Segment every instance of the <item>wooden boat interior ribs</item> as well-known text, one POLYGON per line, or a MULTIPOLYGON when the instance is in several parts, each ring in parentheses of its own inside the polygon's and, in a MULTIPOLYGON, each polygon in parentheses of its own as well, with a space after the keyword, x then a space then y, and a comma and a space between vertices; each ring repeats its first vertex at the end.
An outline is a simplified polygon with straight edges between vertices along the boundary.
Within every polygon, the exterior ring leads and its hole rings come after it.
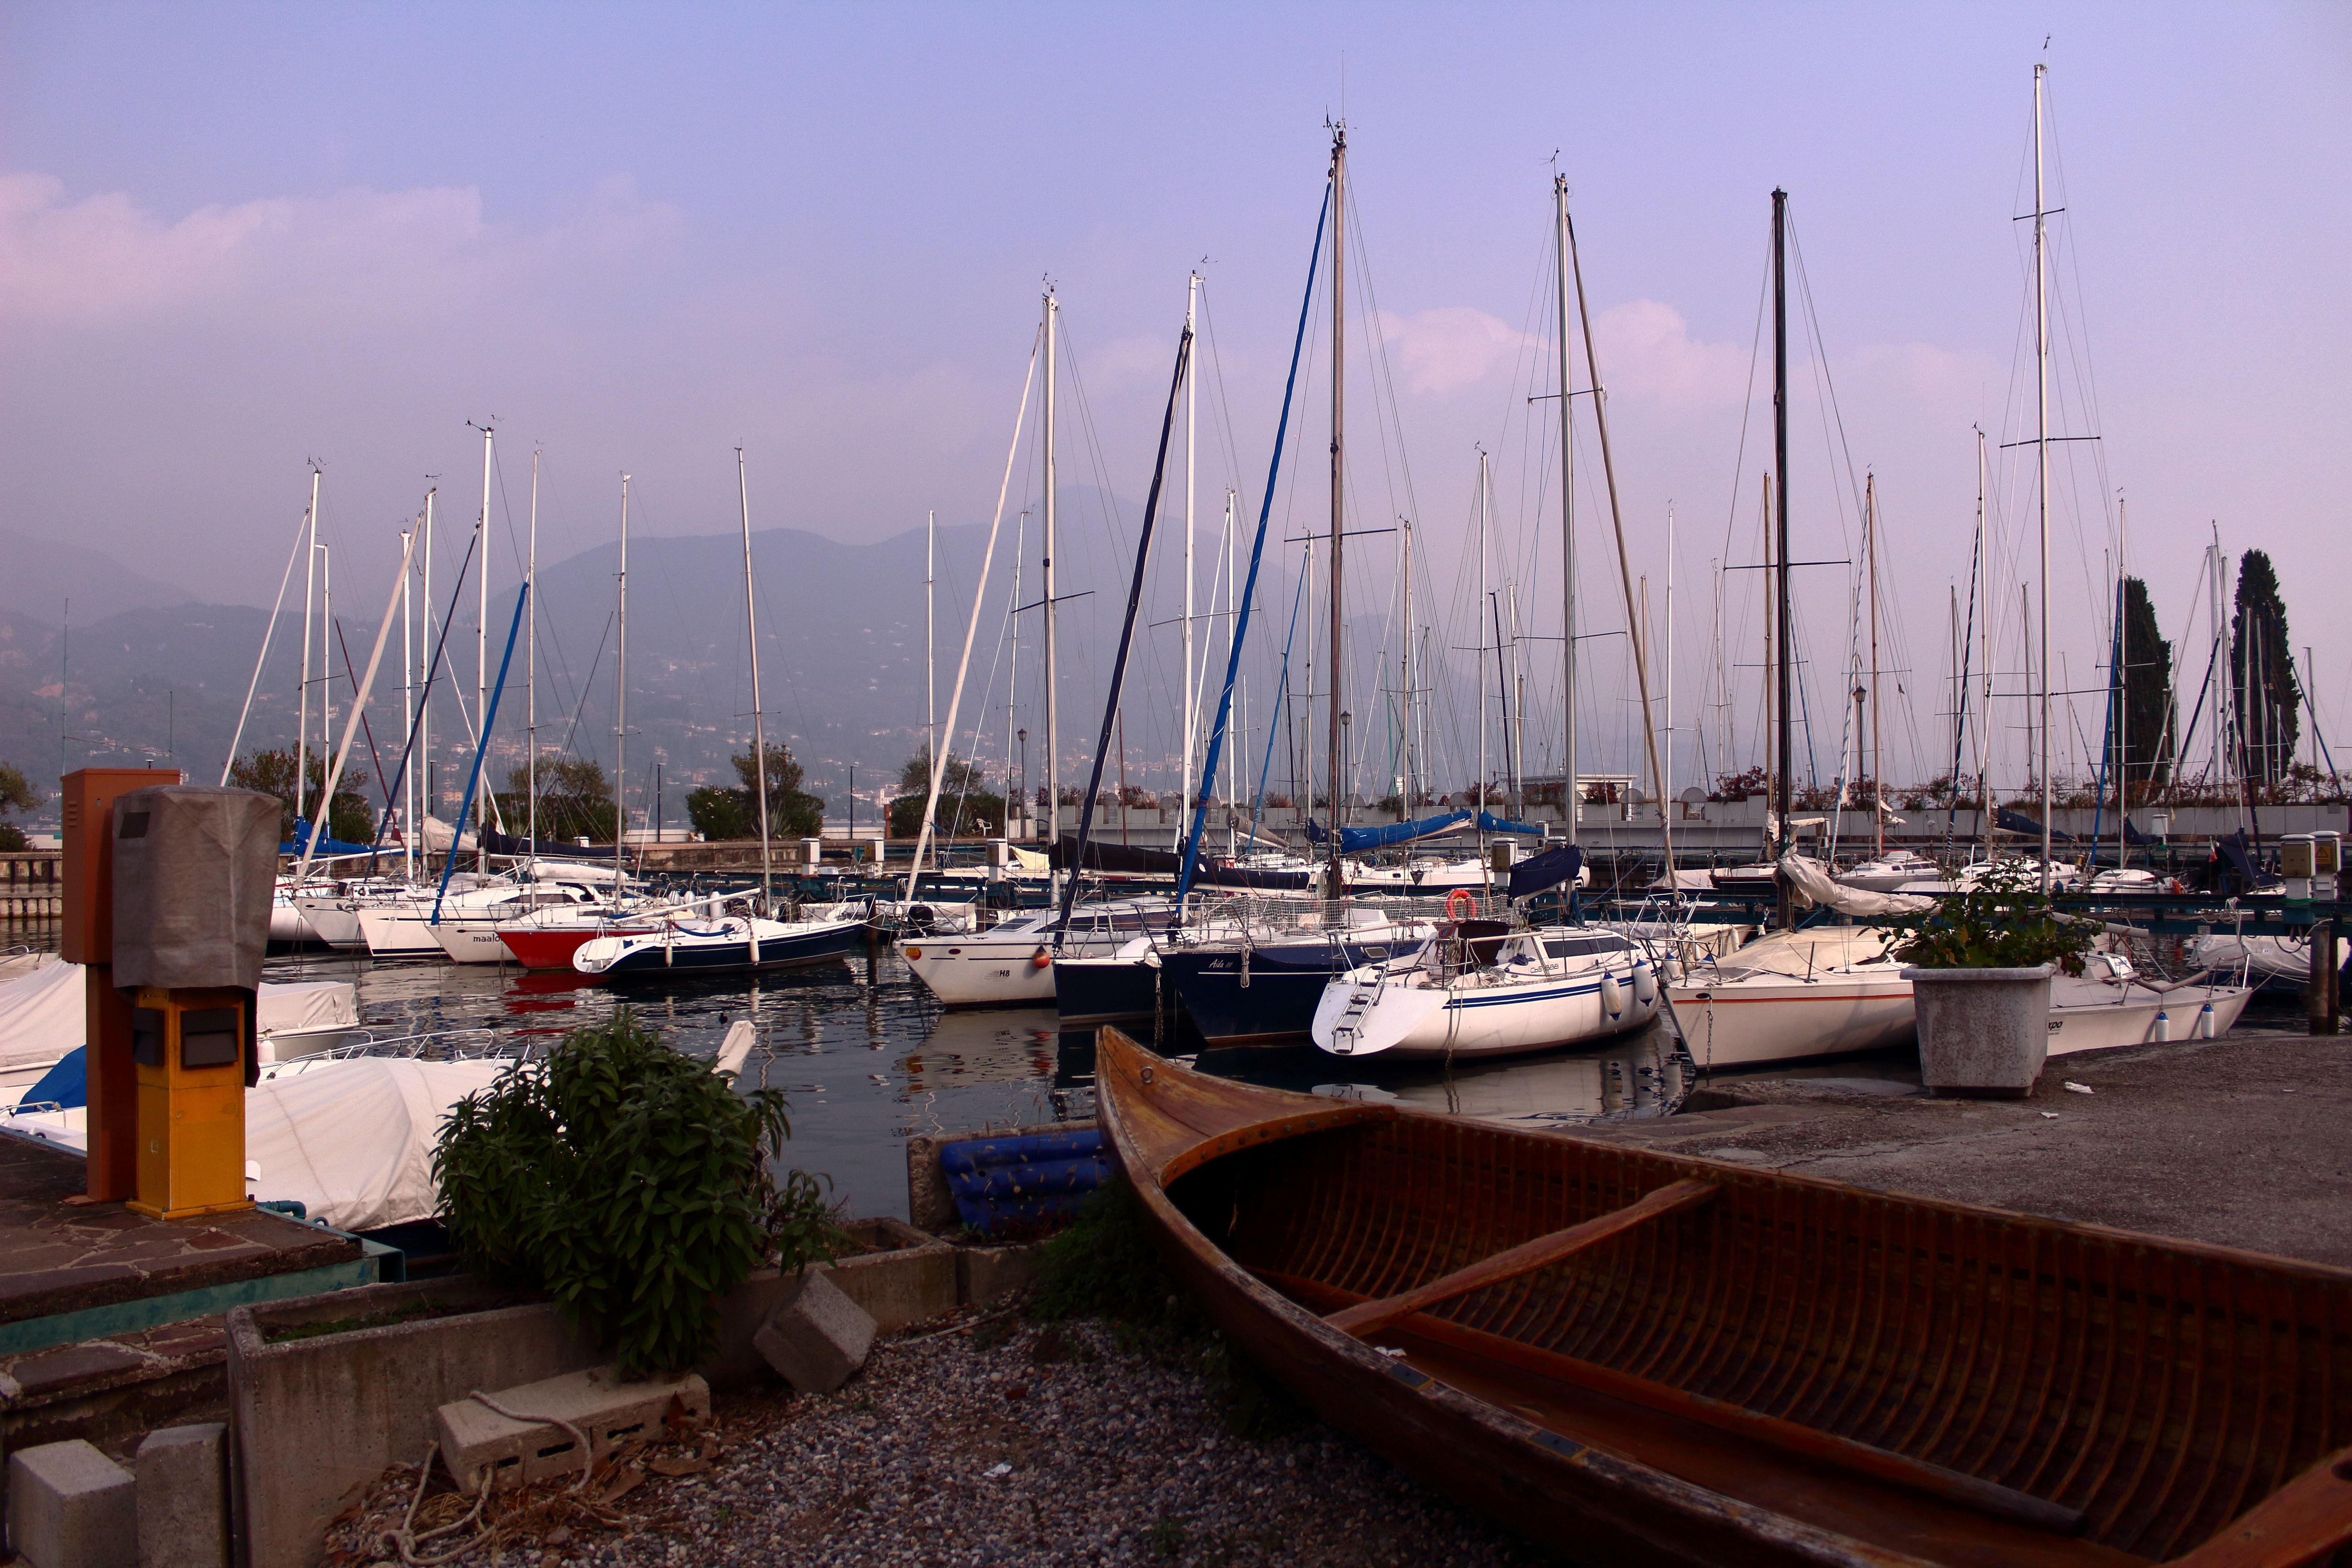
POLYGON ((1320 1411, 1406 1467, 1575 1555, 1579 1521, 1612 1555, 1658 1561, 2048 1563, 2352 1562, 2352 1271, 1500 1127, 1399 1108, 1259 1089, 1191 1073, 1106 1028, 1097 1053, 1105 1124, 1171 1261, 1230 1334, 1320 1411))

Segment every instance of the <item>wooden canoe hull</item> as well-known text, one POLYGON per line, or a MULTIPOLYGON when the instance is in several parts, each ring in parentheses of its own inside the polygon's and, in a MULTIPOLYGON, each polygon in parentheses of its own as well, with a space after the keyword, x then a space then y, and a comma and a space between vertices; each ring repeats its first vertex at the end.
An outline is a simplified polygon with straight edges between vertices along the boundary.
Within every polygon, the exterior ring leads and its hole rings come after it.
POLYGON ((1589 1560, 1686 1563, 2111 1564, 2163 1560, 2196 1546, 2352 1438, 2352 1272, 1479 1124, 1403 1109, 1258 1089, 1192 1073, 1105 1029, 1097 1054, 1101 1120, 1172 1267, 1229 1336, 1311 1406, 1394 1463, 1547 1544, 1589 1560), (1526 1367, 1586 1363, 1862 1444, 2083 1515, 2080 1535, 2042 1530, 1735 1437, 1526 1367), (1696 1176, 1718 1185, 1719 1198, 1357 1340, 1318 1314, 1417 1288, 1471 1263, 1696 1176))

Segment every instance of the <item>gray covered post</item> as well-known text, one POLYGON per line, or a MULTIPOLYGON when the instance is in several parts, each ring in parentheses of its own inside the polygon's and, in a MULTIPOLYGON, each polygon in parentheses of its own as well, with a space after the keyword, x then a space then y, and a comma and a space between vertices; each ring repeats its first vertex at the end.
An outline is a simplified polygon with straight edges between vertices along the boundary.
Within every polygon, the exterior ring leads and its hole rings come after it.
POLYGON ((115 802, 113 856, 113 982, 116 986, 179 989, 226 987, 252 990, 260 983, 277 870, 279 801, 254 791, 198 785, 170 785, 129 792, 115 802))

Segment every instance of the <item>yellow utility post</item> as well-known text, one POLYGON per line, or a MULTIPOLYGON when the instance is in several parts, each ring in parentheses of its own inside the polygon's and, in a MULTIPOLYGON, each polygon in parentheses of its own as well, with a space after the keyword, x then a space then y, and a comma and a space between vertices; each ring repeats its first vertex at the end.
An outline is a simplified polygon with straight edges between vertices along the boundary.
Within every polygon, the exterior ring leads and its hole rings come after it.
POLYGON ((141 987, 132 997, 132 1051, 138 1101, 137 1195, 130 1208, 168 1220, 251 1207, 245 1191, 245 1043, 248 1036, 250 994, 230 987, 173 989, 141 987))

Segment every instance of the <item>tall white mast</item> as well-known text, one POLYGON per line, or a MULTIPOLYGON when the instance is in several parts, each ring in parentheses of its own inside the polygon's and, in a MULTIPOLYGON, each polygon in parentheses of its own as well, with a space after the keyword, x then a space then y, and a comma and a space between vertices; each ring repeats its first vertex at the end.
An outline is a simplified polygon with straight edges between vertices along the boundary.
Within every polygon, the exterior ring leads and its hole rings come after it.
POLYGON ((1344 647, 1343 604, 1344 388, 1346 159, 1345 125, 1334 127, 1331 163, 1332 200, 1331 310, 1332 337, 1330 457, 1330 677, 1328 695, 1328 821, 1330 829, 1327 896, 1338 900, 1344 889, 1339 838, 1345 779, 1342 663, 1344 647))
POLYGON ((2037 507, 2040 560, 2039 644, 2041 670, 2038 768, 2041 785, 2041 890, 2047 895, 2051 886, 2053 789, 2050 764, 2050 731, 2051 727, 2049 594, 2050 559, 2048 420, 2049 360, 2050 352, 2046 278, 2046 213, 2043 181, 2043 82, 2047 65, 2037 63, 2034 68, 2034 189, 2033 243, 2037 358, 2037 507))
POLYGON ((532 480, 530 510, 526 581, 526 595, 530 623, 527 637, 526 698, 527 760, 527 835, 535 868, 537 834, 535 666, 536 621, 539 611, 536 591, 536 531, 541 461, 541 452, 535 448, 532 457, 532 480))
MULTIPOLYGON (((740 500, 744 557, 744 574, 753 702, 755 772, 754 782, 758 798, 762 864, 762 914, 771 912, 772 901, 772 872, 769 794, 765 766, 764 728, 759 669, 756 604, 748 508, 748 486, 742 447, 737 447, 740 500)), ((927 568, 927 627, 929 620, 929 586, 927 568)), ((935 750, 930 763, 935 771, 940 766, 935 750)))
POLYGON ((1990 552, 1984 528, 1989 465, 1984 431, 1977 428, 1978 479, 1976 547, 1973 567, 1976 584, 1971 607, 1978 619, 1979 656, 1977 717, 1973 746, 1977 787, 1979 796, 1978 836, 1990 841, 1986 834, 1990 790, 1986 779, 1988 764, 1988 731, 1993 689, 1990 583, 1987 574, 1990 552))
POLYGON ((1558 395, 1561 454, 1564 692, 1563 810, 1566 842, 1578 843, 1578 809, 1580 797, 1575 708, 1577 656, 1575 612, 1575 561, 1572 514, 1573 468, 1571 431, 1570 268, 1565 175, 1556 174, 1554 184, 1557 261, 1559 386, 1558 395))
MULTIPOLYGON (((1486 669, 1489 507, 1488 457, 1482 447, 1478 447, 1479 477, 1479 510, 1477 560, 1478 590, 1473 615, 1479 637, 1476 668, 1478 759, 1476 787, 1477 809, 1483 814, 1487 808, 1488 767, 1486 669)), ((1483 856, 1484 831, 1478 836, 1483 856)))
POLYGON ((2125 500, 2118 495, 2118 540, 2116 582, 2116 775, 2118 800, 2118 868, 2124 866, 2129 807, 2127 729, 2128 713, 2129 626, 2126 605, 2127 521, 2125 500))
MULTIPOLYGON (((404 565, 402 578, 401 608, 403 633, 403 694, 404 742, 402 842, 404 876, 414 878, 415 816, 414 742, 415 732, 412 585, 413 574, 404 565)), ((404 562, 415 556, 415 530, 403 532, 404 562)))
POLYGON ((615 808, 614 867, 616 878, 625 862, 625 752, 627 521, 630 477, 625 471, 621 477, 621 499, 617 612, 616 701, 614 801, 615 808))
MULTIPOLYGON (((1059 810, 1057 667, 1055 581, 1054 566, 1057 520, 1056 388, 1058 300, 1050 287, 1045 296, 1045 373, 1042 433, 1044 532, 1042 568, 1043 649, 1046 717, 1045 778, 1048 854, 1058 838, 1059 810)), ((1050 873, 1051 889, 1058 900, 1063 873, 1058 868, 1050 873)))
POLYGON ((1874 473, 1866 473, 1864 530, 1868 592, 1870 595, 1869 613, 1871 676, 1869 690, 1870 710, 1869 735, 1872 763, 1874 855, 1885 855, 1884 830, 1885 813, 1883 802, 1884 788, 1878 632, 1878 584, 1875 569, 1877 522, 1874 507, 1874 473))
MULTIPOLYGON (((433 815, 436 804, 430 734, 429 685, 434 636, 432 564, 437 485, 429 486, 425 502, 421 549, 418 667, 420 695, 417 715, 417 742, 415 765, 422 781, 420 802, 423 815, 433 815)), ((455 855, 454 843, 449 853, 455 855)))
MULTIPOLYGON (((936 510, 927 510, 925 592, 926 612, 927 760, 929 767, 936 770, 945 766, 940 755, 936 696, 935 587, 936 574, 936 510)), ((739 447, 739 481, 741 478, 741 455, 739 447)), ((746 501, 746 532, 748 563, 748 513, 746 501)))
MULTIPOLYGON (((1192 778, 1193 745, 1197 725, 1197 695, 1194 685, 1195 584, 1194 552, 1196 453, 1197 374, 1192 361, 1186 363, 1185 503, 1182 558, 1184 582, 1181 634, 1184 702, 1180 779, 1184 809, 1177 816, 1180 843, 1197 787, 1192 778)), ((1201 277, 1196 270, 1189 275, 1185 332, 1188 339, 1192 336, 1201 277)))
POLYGON ((317 574, 317 530, 321 472, 315 463, 307 525, 305 611, 298 706, 297 753, 293 794, 298 816, 307 786, 307 749, 311 643, 314 628, 314 595, 317 574))
MULTIPOLYGON (((333 623, 331 593, 331 548, 320 547, 321 588, 320 680, 322 792, 319 797, 311 829, 313 839, 325 831, 331 804, 324 794, 324 772, 329 765, 332 734, 332 714, 331 710, 333 623)), ((298 787, 298 813, 300 792, 298 787)))
MULTIPOLYGON (((1225 747, 1226 783, 1225 800, 1228 826, 1228 858, 1237 854, 1235 812, 1238 786, 1241 747, 1239 738, 1248 736, 1245 677, 1237 683, 1234 740, 1225 747)), ((1236 493, 1228 488, 1224 500, 1222 548, 1226 566, 1225 603, 1226 661, 1230 668, 1238 626, 1234 521, 1236 493)))
POLYGON ((1402 531, 1402 580, 1404 636, 1401 666, 1402 732, 1399 821, 1410 819, 1416 792, 1413 787, 1413 616, 1412 567, 1412 520, 1400 518, 1402 531))
MULTIPOLYGON (((487 643, 488 565, 490 555, 488 516, 491 485, 493 429, 483 426, 484 449, 482 500, 478 522, 478 666, 476 721, 481 727, 478 739, 487 760, 488 732, 487 643)), ((478 869, 488 872, 487 832, 478 826, 478 844, 484 846, 478 852, 478 869)))
MULTIPOLYGON (((1674 809, 1673 780, 1675 728, 1674 721, 1674 605, 1676 526, 1674 505, 1670 500, 1668 507, 1664 607, 1664 692, 1666 740, 1663 762, 1660 805, 1662 816, 1674 809)), ((1666 868, 1669 889, 1674 887, 1673 868, 1666 868)))

